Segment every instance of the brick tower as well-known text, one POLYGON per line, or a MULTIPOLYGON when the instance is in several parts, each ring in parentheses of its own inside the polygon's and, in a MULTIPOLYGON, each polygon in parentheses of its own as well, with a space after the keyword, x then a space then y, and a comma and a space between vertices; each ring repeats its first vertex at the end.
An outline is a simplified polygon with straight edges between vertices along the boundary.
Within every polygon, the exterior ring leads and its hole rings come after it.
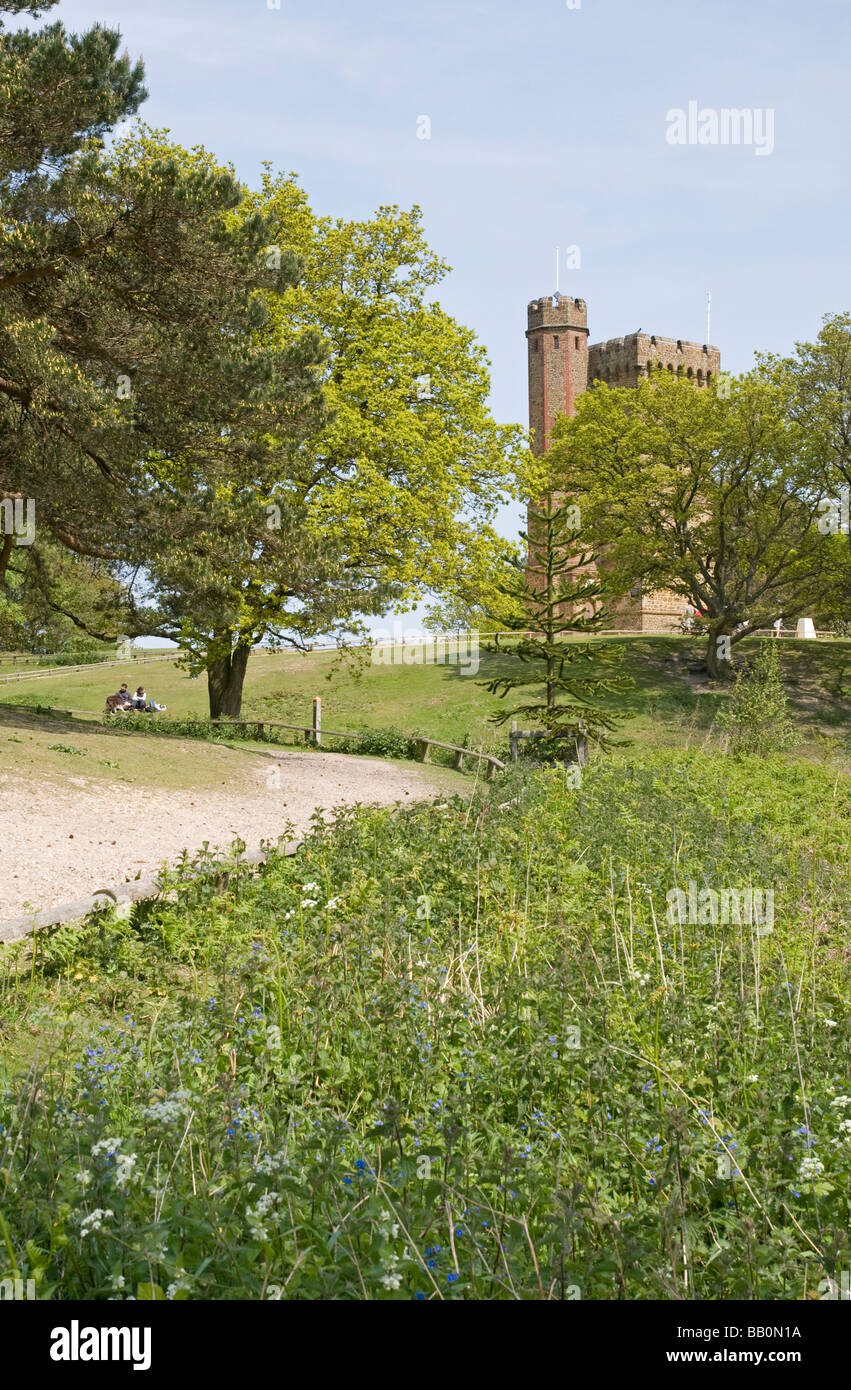
POLYGON ((528 325, 529 415, 533 452, 540 456, 549 446, 549 435, 557 414, 574 415, 576 397, 588 386, 588 334, 586 305, 583 300, 562 296, 554 296, 532 301, 527 308, 528 325))
MULTIPOLYGON (((539 456, 547 450, 554 422, 558 414, 574 415, 577 396, 599 380, 613 387, 633 387, 655 367, 694 380, 698 387, 709 386, 720 371, 720 351, 715 347, 640 332, 589 346, 586 302, 569 296, 553 295, 530 301, 527 311, 527 329, 529 389, 529 417, 532 453, 539 456)), ((608 604, 616 627, 636 631, 679 631, 684 600, 666 590, 646 594, 632 593, 608 604)))

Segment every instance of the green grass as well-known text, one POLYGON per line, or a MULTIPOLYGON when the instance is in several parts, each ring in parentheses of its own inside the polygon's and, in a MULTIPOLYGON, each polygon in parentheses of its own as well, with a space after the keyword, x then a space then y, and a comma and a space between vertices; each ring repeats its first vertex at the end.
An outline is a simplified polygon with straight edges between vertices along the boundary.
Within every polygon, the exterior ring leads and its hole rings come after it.
POLYGON ((9 1241, 0 1241, 0 1277, 19 1273, 55 1299, 162 1296, 216 1299, 806 1299, 850 1263, 851 1141, 848 909, 851 784, 846 774, 780 756, 764 761, 666 749, 598 760, 573 792, 561 771, 515 770, 467 799, 405 812, 354 810, 266 872, 183 886, 175 902, 137 906, 131 917, 39 934, 34 960, 24 946, 1 957, 6 1079, 0 1110, 0 1207, 9 1241), (693 878, 702 888, 758 886, 776 893, 775 926, 669 921, 668 892, 693 878))
MULTIPOLYGON (((420 733, 452 743, 468 742, 494 752, 505 747, 508 734, 490 721, 505 705, 481 684, 512 669, 511 658, 482 652, 478 675, 462 675, 459 666, 367 664, 359 676, 340 664, 334 653, 252 655, 241 716, 310 725, 313 695, 322 695, 324 725, 344 731, 393 727, 410 734, 420 733)), ((694 639, 660 636, 608 639, 623 651, 623 671, 636 682, 632 691, 610 700, 610 706, 624 717, 622 733, 642 746, 693 746, 705 739, 726 690, 696 693, 688 678, 699 686, 702 643, 694 639)), ((787 685, 803 738, 803 753, 817 752, 823 739, 841 743, 846 739, 851 711, 851 639, 826 642, 784 640, 779 647, 787 685)), ((0 687, 0 701, 32 700, 101 714, 106 695, 120 684, 121 671, 111 668, 107 678, 98 672, 0 687)), ((195 681, 173 664, 163 663, 147 667, 142 675, 150 696, 168 705, 168 718, 203 717, 209 712, 205 676, 195 681)), ((739 661, 754 647, 747 641, 736 648, 739 661)))

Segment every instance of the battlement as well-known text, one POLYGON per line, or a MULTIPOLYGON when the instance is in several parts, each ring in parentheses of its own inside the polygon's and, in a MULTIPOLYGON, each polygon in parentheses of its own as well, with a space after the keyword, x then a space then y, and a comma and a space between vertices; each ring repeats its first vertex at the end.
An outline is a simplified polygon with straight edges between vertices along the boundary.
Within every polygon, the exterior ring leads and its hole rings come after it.
POLYGON ((695 379, 700 384, 704 384, 720 372, 720 350, 713 346, 639 332, 620 338, 616 338, 588 346, 588 383, 598 380, 615 385, 634 385, 639 376, 647 376, 654 369, 667 370, 673 374, 695 379))
POLYGON ((587 307, 585 301, 565 295, 553 296, 541 297, 530 302, 527 309, 528 332, 543 328, 579 329, 587 334, 587 307))

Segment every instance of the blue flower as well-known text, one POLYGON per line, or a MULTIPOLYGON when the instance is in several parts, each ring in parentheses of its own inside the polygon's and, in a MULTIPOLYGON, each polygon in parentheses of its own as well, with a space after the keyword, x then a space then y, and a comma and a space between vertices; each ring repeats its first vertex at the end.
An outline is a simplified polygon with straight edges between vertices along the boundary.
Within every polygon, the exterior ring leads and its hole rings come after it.
POLYGON ((447 1282, 451 1284, 457 1281, 460 1276, 454 1272, 447 1275, 447 1282))

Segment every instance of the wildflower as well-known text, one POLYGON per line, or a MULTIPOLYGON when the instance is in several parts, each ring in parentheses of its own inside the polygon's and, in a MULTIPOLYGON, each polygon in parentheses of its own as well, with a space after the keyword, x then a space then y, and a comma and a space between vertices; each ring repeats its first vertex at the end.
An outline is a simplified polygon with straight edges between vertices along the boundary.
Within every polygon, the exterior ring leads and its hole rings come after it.
POLYGON ((97 1142, 91 1149, 91 1156, 94 1158, 105 1152, 108 1158, 116 1153, 123 1141, 120 1137, 115 1138, 108 1138, 97 1142))
POLYGON ((458 1273, 452 1272, 446 1276, 447 1282, 451 1284, 457 1281, 459 1277, 458 1273))
POLYGON ((125 1155, 118 1154, 116 1162, 114 1182, 117 1189, 122 1192, 133 1180, 136 1156, 131 1154, 125 1155))
POLYGON ((831 1102, 831 1107, 844 1108, 851 1104, 851 1095, 842 1094, 835 1097, 831 1102))
POLYGON ((825 1019, 824 1021, 825 1027, 830 1028, 835 1028, 839 1025, 837 1022, 831 1019, 825 1019))
MULTIPOLYGON (((143 1117, 156 1122, 168 1123, 177 1121, 189 1116, 191 1112, 191 1103, 196 1103, 196 1098, 189 1091, 179 1090, 169 1094, 165 1100, 155 1102, 143 1110, 143 1117)), ((200 1057, 195 1053, 193 1060, 201 1061, 200 1057)))
POLYGON ((390 1290, 396 1290, 400 1287, 401 1281, 401 1274, 390 1271, 381 1276, 381 1282, 384 1288, 390 1290))
POLYGON ((801 1160, 799 1167, 798 1176, 800 1180, 806 1180, 815 1178, 824 1171, 824 1166, 813 1154, 807 1154, 801 1160))
POLYGON ((81 1240, 93 1232, 100 1230, 105 1219, 113 1217, 115 1213, 110 1209, 103 1209, 97 1208, 92 1212, 82 1218, 80 1229, 81 1240))
POLYGON ((75 1179, 83 1191, 89 1186, 92 1180, 92 1173, 88 1170, 81 1170, 75 1175, 75 1179))

